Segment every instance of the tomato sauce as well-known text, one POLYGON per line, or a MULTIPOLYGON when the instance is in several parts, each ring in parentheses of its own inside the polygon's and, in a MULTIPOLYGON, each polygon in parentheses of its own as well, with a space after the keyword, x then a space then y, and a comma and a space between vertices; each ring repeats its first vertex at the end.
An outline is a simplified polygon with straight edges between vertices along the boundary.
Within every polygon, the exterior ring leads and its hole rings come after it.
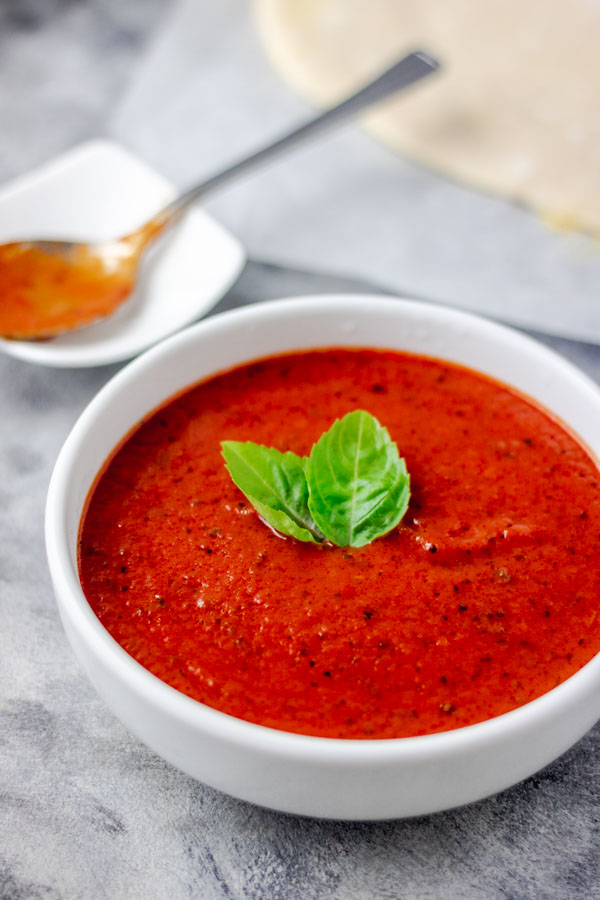
POLYGON ((59 242, 53 251, 53 242, 16 242, 0 245, 0 336, 11 339, 46 339, 91 324, 114 313, 135 287, 140 254, 178 214, 163 211, 137 230, 117 241, 94 244, 59 242))
POLYGON ((0 248, 0 334, 6 337, 20 339, 35 339, 51 337, 80 326, 89 324, 111 313, 132 290, 133 271, 108 271, 102 261, 80 250, 72 261, 34 247, 20 244, 8 244, 0 248))
POLYGON ((497 382, 453 364, 392 352, 361 350, 327 350, 271 358, 241 367, 195 386, 154 413, 133 432, 106 465, 90 495, 80 532, 80 577, 85 594, 101 622, 128 653, 164 681, 193 698, 236 717, 285 731, 339 738, 391 738, 439 732, 489 719, 534 699, 568 678, 600 650, 598 603, 600 583, 600 481, 596 463, 576 439, 546 412, 497 382), (229 477, 220 453, 221 440, 251 440, 304 455, 335 419, 356 408, 368 410, 387 427, 411 473, 412 498, 406 515, 396 530, 360 550, 317 546, 282 538, 267 528, 229 477))

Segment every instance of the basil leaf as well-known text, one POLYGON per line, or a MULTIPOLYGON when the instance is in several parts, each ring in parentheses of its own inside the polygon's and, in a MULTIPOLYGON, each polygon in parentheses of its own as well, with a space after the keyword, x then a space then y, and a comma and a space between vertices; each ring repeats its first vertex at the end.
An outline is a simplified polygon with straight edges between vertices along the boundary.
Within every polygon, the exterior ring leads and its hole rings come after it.
POLYGON ((307 469, 309 496, 308 504, 314 520, 327 539, 339 546, 360 547, 385 534, 397 525, 406 511, 410 494, 410 481, 405 464, 387 430, 367 411, 356 410, 337 420, 312 448, 307 469))
POLYGON ((291 452, 282 453, 275 449, 249 442, 223 441, 221 446, 228 470, 234 482, 265 521, 279 532, 306 542, 320 543, 324 537, 316 526, 308 507, 308 488, 305 473, 306 461, 291 452))
POLYGON ((315 532, 314 534, 310 531, 300 526, 288 515, 284 512, 279 510, 273 509, 261 503, 257 500, 247 495, 247 498, 254 507, 262 520, 281 534, 295 538, 301 541, 317 543, 321 543, 322 537, 317 538, 316 534, 316 526, 313 525, 315 532))

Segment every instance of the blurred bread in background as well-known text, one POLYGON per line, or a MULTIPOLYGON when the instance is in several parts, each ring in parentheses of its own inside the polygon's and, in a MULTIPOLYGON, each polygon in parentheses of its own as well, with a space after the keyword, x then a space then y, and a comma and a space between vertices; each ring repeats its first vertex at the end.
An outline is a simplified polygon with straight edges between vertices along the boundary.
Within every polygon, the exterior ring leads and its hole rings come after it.
POLYGON ((397 57, 415 49, 424 49, 440 58, 444 70, 409 94, 387 102, 364 118, 366 127, 388 146, 441 173, 485 191, 507 197, 533 209, 548 225, 600 234, 600 4, 589 0, 528 0, 360 0, 252 0, 255 25, 267 58, 290 86, 317 105, 328 105, 370 78, 397 57))

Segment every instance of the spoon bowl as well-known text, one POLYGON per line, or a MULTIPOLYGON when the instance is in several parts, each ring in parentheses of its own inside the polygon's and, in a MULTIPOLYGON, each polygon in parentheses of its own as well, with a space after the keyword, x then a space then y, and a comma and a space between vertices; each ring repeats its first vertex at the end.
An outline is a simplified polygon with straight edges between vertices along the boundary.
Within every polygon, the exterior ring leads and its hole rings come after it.
POLYGON ((3 337, 12 340, 43 340, 92 323, 113 313, 133 291, 136 282, 139 258, 124 241, 88 245, 61 241, 10 242, 0 247, 0 319, 3 337))
POLYGON ((11 340, 43 340, 83 327, 113 314, 135 289, 142 252, 164 230, 165 224, 160 213, 141 228, 120 239, 93 243, 47 240, 12 242, 0 246, 0 335, 11 340))

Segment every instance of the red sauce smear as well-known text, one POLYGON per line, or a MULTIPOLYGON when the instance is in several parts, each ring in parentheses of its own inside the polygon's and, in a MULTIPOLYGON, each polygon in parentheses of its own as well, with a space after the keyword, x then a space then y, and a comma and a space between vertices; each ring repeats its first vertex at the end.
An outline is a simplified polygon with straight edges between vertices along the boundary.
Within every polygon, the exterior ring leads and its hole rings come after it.
POLYGON ((109 462, 90 495, 80 533, 80 574, 84 592, 101 622, 128 653, 164 681, 193 698, 236 717, 287 731, 337 738, 391 738, 439 732, 489 719, 534 699, 568 678, 600 650, 597 614, 600 579, 600 509, 598 468, 584 448, 550 415, 507 388, 464 368, 431 359, 381 351, 329 350, 272 358, 242 367, 198 385, 172 401, 137 428, 109 462), (358 407, 368 410, 386 426, 405 457, 412 482, 412 499, 406 516, 395 531, 361 549, 320 547, 281 538, 268 529, 232 482, 220 457, 221 440, 249 440, 304 454, 335 419, 358 407))
POLYGON ((84 251, 76 252, 72 261, 24 244, 9 244, 0 247, 0 335, 16 339, 33 339, 48 338, 93 322, 112 313, 132 289, 134 271, 108 271, 102 261, 84 251))
POLYGON ((30 340, 50 338, 91 324, 114 313, 134 289, 140 254, 163 230, 171 219, 159 214, 140 228, 117 242, 101 244, 72 244, 68 251, 53 253, 52 244, 17 242, 0 245, 0 336, 11 339, 30 340))

